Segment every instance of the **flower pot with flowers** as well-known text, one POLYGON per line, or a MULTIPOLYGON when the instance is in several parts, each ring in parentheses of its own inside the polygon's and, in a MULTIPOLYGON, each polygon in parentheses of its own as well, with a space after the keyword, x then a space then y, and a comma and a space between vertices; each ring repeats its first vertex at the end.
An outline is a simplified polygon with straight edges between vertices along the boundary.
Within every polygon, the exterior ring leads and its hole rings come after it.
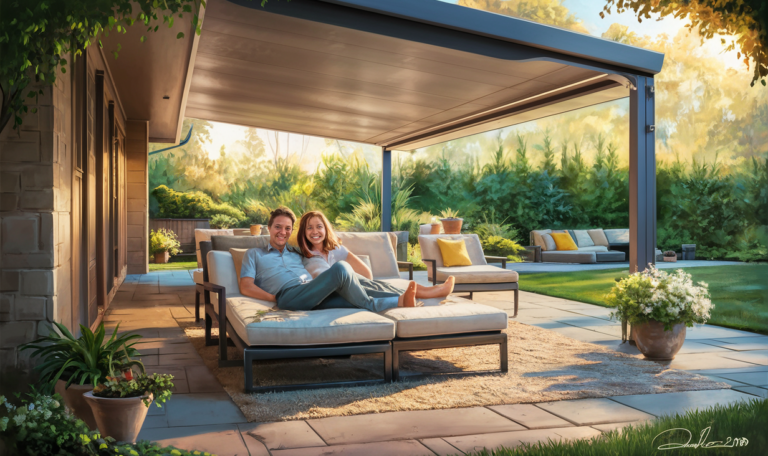
POLYGON ((704 324, 709 318, 713 307, 708 290, 708 285, 702 281, 694 285, 690 275, 682 270, 669 273, 657 269, 651 265, 646 271, 635 273, 618 281, 606 298, 606 303, 617 309, 610 315, 614 319, 621 320, 623 324, 623 340, 626 340, 626 322, 632 326, 636 345, 646 358, 654 360, 672 360, 685 342, 686 327, 692 327, 695 323, 704 324))
POLYGON ((676 252, 672 251, 665 251, 663 254, 663 261, 666 262, 676 262, 677 260, 677 256, 676 252))
POLYGON ((82 420, 92 429, 96 429, 96 422, 90 407, 82 396, 90 391, 110 374, 110 363, 126 365, 133 363, 130 358, 141 355, 134 347, 142 336, 135 334, 125 334, 118 336, 119 323, 115 328, 110 338, 105 341, 105 328, 102 322, 94 332, 81 324, 80 328, 81 336, 76 339, 64 325, 54 322, 55 326, 47 336, 21 346, 21 350, 33 349, 31 356, 41 359, 35 369, 39 372, 40 393, 51 395, 54 391, 62 396, 66 405, 76 417, 82 420))
POLYGON ((460 234, 463 222, 463 218, 458 218, 458 211, 449 208, 444 210, 440 214, 442 218, 440 219, 443 226, 443 230, 445 234, 460 234))
POLYGON ((102 434, 123 442, 135 442, 140 430, 147 415, 149 406, 154 401, 159 408, 171 397, 171 389, 175 386, 172 382, 173 376, 168 374, 146 374, 143 365, 139 364, 141 372, 137 374, 131 368, 125 369, 125 365, 115 364, 112 374, 90 392, 83 395, 93 411, 94 417, 98 427, 102 434))
POLYGON ((155 263, 160 264, 168 263, 170 256, 175 255, 181 252, 180 245, 176 235, 173 231, 163 228, 156 231, 152 230, 150 234, 150 253, 154 254, 155 263))

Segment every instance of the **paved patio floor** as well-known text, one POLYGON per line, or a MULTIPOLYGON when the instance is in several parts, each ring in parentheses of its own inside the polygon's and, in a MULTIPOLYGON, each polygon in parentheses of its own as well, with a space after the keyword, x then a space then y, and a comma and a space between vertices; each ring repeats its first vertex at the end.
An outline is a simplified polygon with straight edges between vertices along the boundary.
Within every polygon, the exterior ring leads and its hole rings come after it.
MULTIPOLYGON (((143 354, 148 371, 174 374, 176 386, 173 397, 163 408, 152 407, 139 437, 183 448, 207 451, 220 455, 287 455, 459 455, 484 448, 514 447, 524 442, 586 438, 635 422, 647 420, 663 414, 768 395, 768 336, 706 325, 689 330, 685 345, 670 367, 701 373, 734 386, 732 390, 689 392, 442 410, 398 412, 273 423, 249 423, 204 363, 177 323, 193 321, 194 315, 194 292, 190 271, 166 271, 127 277, 105 319, 108 329, 120 322, 120 331, 132 330, 144 336, 143 354)), ((600 344, 620 351, 638 354, 636 348, 620 343, 620 326, 608 319, 608 309, 592 305, 530 293, 520 292, 520 310, 517 321, 545 328, 579 340, 600 344)), ((511 293, 475 293, 475 301, 506 310, 512 309, 511 293)), ((424 273, 416 275, 419 282, 426 282, 424 273)))

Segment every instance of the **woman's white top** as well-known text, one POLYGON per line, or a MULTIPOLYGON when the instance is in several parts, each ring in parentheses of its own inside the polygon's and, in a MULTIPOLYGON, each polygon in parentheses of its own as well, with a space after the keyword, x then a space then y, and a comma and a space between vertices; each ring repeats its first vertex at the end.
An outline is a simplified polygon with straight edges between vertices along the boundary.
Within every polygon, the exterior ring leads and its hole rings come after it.
POLYGON ((328 252, 327 259, 321 252, 313 250, 309 251, 314 255, 310 258, 303 257, 303 262, 305 269, 309 272, 313 279, 323 272, 329 269, 334 263, 346 260, 349 254, 348 249, 341 245, 328 252))

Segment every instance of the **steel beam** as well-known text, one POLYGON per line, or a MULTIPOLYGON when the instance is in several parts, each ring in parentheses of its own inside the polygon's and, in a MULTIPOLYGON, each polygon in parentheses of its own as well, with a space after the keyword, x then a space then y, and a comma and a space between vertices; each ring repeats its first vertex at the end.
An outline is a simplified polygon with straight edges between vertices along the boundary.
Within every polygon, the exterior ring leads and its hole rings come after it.
POLYGON ((388 232, 392 230, 391 221, 392 216, 391 211, 392 189, 391 190, 392 180, 392 168, 391 151, 386 148, 382 148, 382 160, 381 203, 382 210, 381 213, 381 231, 388 232))
POLYGON ((650 264, 655 264, 656 235, 656 172, 655 149, 655 112, 654 108, 655 98, 654 81, 652 77, 637 76, 636 90, 630 90, 630 131, 629 168, 629 215, 630 247, 629 252, 630 272, 644 271, 650 264))

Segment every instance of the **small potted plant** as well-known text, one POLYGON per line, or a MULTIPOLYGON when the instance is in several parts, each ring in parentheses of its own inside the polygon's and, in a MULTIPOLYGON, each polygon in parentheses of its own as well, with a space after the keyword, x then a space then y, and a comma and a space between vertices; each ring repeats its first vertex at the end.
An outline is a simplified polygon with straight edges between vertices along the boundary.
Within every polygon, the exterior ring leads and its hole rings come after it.
POLYGON ((463 222, 462 218, 457 217, 458 211, 449 208, 441 211, 441 219, 443 230, 445 234, 460 234, 463 222))
POLYGON ((167 229, 162 228, 156 231, 152 230, 150 234, 150 253, 154 254, 155 263, 160 264, 168 263, 170 255, 177 255, 180 251, 180 244, 174 232, 167 229))
POLYGON ((440 232, 442 225, 437 219, 438 218, 433 216, 431 221, 431 225, 430 232, 431 235, 440 234, 440 232))
POLYGON ((648 270, 633 274, 617 282, 606 298, 606 303, 615 308, 610 317, 631 324, 634 339, 638 348, 646 358, 656 360, 672 360, 685 342, 686 327, 692 327, 694 323, 704 324, 709 318, 713 305, 710 299, 707 284, 702 282, 694 285, 689 274, 680 269, 671 274, 657 269, 651 266, 648 270))
POLYGON ((105 342, 105 329, 102 322, 94 333, 86 326, 80 325, 81 337, 75 338, 63 324, 54 322, 55 327, 48 336, 21 346, 21 350, 33 349, 32 356, 39 357, 41 362, 34 368, 40 372, 40 392, 49 395, 55 392, 62 396, 66 405, 76 417, 82 420, 92 429, 96 429, 96 424, 91 409, 83 398, 84 394, 90 391, 110 374, 110 363, 129 365, 139 361, 131 361, 131 357, 139 356, 140 352, 133 347, 141 336, 136 334, 117 336, 119 324, 115 327, 110 338, 105 342))
POLYGON ((143 365, 139 364, 142 373, 137 374, 125 364, 115 363, 112 367, 112 375, 106 377, 105 381, 97 385, 92 391, 85 394, 84 398, 91 408, 98 427, 102 434, 123 442, 135 442, 140 430, 147 415, 149 406, 154 401, 159 408, 171 397, 171 389, 175 386, 172 382, 173 376, 168 374, 146 374, 143 365))
POLYGON ((677 256, 675 252, 673 251, 665 251, 663 254, 663 261, 666 262, 676 262, 677 260, 677 256))

